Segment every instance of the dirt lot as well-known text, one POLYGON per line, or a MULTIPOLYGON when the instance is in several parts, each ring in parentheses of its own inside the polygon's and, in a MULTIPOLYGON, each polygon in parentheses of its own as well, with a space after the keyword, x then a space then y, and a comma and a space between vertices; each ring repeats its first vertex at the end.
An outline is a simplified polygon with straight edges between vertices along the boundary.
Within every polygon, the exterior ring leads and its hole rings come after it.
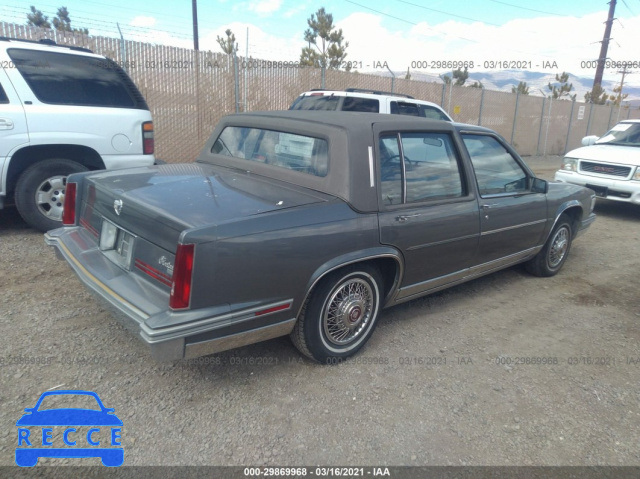
MULTIPOLYGON (((605 202, 597 204, 598 219, 589 231, 575 242, 561 274, 549 279, 534 278, 519 266, 385 311, 371 341, 354 360, 335 366, 320 366, 302 359, 286 337, 204 358, 199 361, 165 365, 154 362, 143 344, 96 303, 64 262, 56 260, 40 234, 27 228, 12 208, 0 212, 0 378, 0 465, 13 465, 16 442, 16 420, 49 388, 94 390, 124 422, 125 465, 167 465, 190 464, 233 465, 640 465, 640 298, 637 285, 640 268, 640 207, 605 202)), ((526 158, 536 173, 550 179, 560 160, 556 158, 526 158)), ((97 464, 99 459, 67 459, 54 462, 97 464)))

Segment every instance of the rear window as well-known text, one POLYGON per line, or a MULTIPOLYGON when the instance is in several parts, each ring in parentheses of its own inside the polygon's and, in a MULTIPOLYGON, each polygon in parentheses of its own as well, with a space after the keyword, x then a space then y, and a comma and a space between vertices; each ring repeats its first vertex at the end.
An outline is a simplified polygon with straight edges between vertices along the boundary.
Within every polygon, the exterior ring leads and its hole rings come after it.
POLYGON ((212 153, 271 165, 303 173, 321 177, 326 176, 328 169, 328 144, 326 140, 284 132, 255 128, 230 126, 224 129, 212 147, 212 153))
POLYGON ((148 109, 140 93, 124 71, 111 60, 72 54, 21 49, 9 49, 7 52, 33 92, 41 102, 49 104, 148 109))
POLYGON ((311 110, 334 111, 338 108, 339 97, 335 96, 314 95, 312 96, 308 96, 300 97, 291 105, 290 110, 311 110))

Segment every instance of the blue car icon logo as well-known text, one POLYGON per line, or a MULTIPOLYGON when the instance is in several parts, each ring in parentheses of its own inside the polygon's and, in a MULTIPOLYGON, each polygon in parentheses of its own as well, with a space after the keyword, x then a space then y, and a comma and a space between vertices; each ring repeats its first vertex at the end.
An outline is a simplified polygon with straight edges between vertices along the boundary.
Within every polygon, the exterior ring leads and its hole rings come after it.
POLYGON ((16 465, 23 467, 34 467, 40 457, 59 458, 75 458, 100 457, 103 465, 113 467, 122 465, 124 458, 124 450, 121 444, 121 430, 123 423, 115 414, 113 408, 106 408, 95 392, 75 390, 48 391, 42 394, 33 408, 25 408, 26 413, 17 421, 18 431, 18 444, 15 454, 16 465), (84 407, 62 407, 50 408, 51 404, 68 403, 66 402, 81 403, 84 407))

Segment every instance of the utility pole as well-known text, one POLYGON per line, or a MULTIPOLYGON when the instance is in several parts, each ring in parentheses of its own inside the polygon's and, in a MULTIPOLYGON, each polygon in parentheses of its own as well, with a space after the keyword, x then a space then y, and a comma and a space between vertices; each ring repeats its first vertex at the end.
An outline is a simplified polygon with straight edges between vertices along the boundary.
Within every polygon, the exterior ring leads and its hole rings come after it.
POLYGON ((626 75, 628 74, 632 74, 634 72, 631 72, 627 71, 627 64, 625 63, 622 71, 618 71, 617 73, 622 74, 619 90, 616 102, 617 102, 618 109, 616 123, 619 119, 620 113, 620 111, 622 108, 622 100, 624 81, 626 75))
POLYGON ((627 64, 625 63, 622 71, 618 71, 617 73, 622 75, 621 81, 620 84, 620 89, 618 93, 617 100, 618 105, 620 105, 621 101, 623 87, 624 85, 624 80, 626 75, 632 73, 627 71, 627 64))
POLYGON ((604 36, 602 42, 599 58, 593 85, 592 92, 596 92, 596 85, 601 86, 608 49, 614 17, 616 2, 616 0, 610 0, 608 18, 605 24, 606 24, 604 36))
POLYGON ((197 0, 192 0, 192 6, 193 28, 193 32, 194 50, 198 51, 199 49, 198 29, 197 10, 197 0))

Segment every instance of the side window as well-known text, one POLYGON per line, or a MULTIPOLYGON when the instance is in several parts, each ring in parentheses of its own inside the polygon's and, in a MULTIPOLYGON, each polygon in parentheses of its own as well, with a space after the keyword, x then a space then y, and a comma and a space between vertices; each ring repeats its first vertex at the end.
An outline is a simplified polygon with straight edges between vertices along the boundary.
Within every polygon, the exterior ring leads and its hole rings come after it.
POLYGON ((450 120, 437 108, 426 105, 419 105, 421 112, 421 116, 432 119, 448 121, 450 120))
POLYGON ((435 199, 462 197, 462 183, 458 163, 450 136, 443 133, 402 133, 401 138, 406 180, 406 203, 435 199))
POLYGON ((9 100, 7 95, 1 84, 0 85, 0 104, 4 104, 9 103, 9 100))
POLYGON ((362 112, 368 112, 379 113, 379 100, 375 99, 352 97, 345 97, 344 100, 342 109, 343 111, 362 112))
POLYGON ((458 160, 450 135, 446 133, 435 133, 422 132, 418 133, 402 133, 394 135, 387 135, 380 138, 381 194, 384 205, 418 202, 437 199, 457 198, 463 196, 464 192, 458 160))
POLYGON ((402 203, 402 188, 403 182, 402 161, 399 148, 397 135, 382 136, 379 141, 381 172, 381 193, 384 205, 392 205, 402 203))
POLYGON ((421 116, 417 105, 413 103, 408 102, 404 102, 392 101, 390 105, 390 113, 393 114, 405 115, 414 116, 421 116))
POLYGON ((495 194, 514 193, 519 193, 527 190, 527 174, 511 154, 496 138, 486 135, 477 135, 463 134, 462 137, 471 159, 475 172, 479 191, 482 196, 495 194))
POLYGON ((135 87, 124 71, 116 64, 106 59, 83 55, 10 48, 7 52, 19 71, 38 99, 44 103, 64 105, 94 106, 128 108, 140 107, 133 96, 140 94, 132 91, 135 87))

